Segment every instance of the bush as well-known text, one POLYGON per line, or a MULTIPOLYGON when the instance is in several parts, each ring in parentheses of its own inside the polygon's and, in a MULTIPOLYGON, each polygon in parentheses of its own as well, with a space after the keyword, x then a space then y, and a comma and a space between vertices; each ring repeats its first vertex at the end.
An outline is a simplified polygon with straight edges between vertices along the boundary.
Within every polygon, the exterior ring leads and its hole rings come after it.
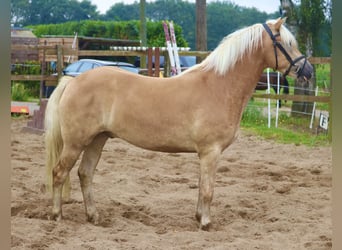
MULTIPOLYGON (((45 35, 64 36, 74 36, 74 32, 77 32, 79 36, 99 37, 115 39, 119 39, 140 40, 140 21, 135 20, 125 21, 107 21, 87 20, 83 20, 78 22, 74 21, 56 24, 45 24, 28 26, 38 38, 45 35)), ((147 32, 148 46, 154 46, 156 47, 165 46, 165 40, 162 21, 147 21, 147 32)), ((177 45, 180 47, 188 47, 188 43, 183 36, 182 27, 175 23, 174 26, 176 35, 177 45)))
POLYGON ((11 99, 14 101, 28 101, 29 99, 29 94, 25 87, 23 83, 15 83, 12 85, 11 92, 11 99))
MULTIPOLYGON (((19 93, 21 92, 25 92, 25 99, 26 98, 39 98, 40 88, 40 82, 38 81, 20 81, 21 87, 16 86, 18 82, 14 83, 12 87, 12 100, 14 100, 13 97, 13 88, 15 92, 14 94, 16 99, 17 98, 23 99, 19 96, 24 93, 19 93), (16 92, 18 91, 19 95, 18 97, 16 92), (20 90, 16 89, 20 88, 20 90)), ((41 72, 41 66, 39 61, 27 61, 21 64, 12 64, 11 73, 15 75, 39 75, 41 72)))

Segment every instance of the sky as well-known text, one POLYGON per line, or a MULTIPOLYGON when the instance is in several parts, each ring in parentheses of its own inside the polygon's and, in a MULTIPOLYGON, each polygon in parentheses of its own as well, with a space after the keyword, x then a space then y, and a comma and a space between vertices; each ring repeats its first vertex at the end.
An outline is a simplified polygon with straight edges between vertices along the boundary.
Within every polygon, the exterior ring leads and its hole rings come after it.
MULTIPOLYGON (((260 11, 264 11, 268 13, 274 13, 274 12, 279 10, 280 1, 278 0, 230 0, 230 2, 234 3, 240 6, 249 7, 254 7, 260 10, 260 11)), ((130 4, 135 2, 135 1, 139 2, 139 0, 90 0, 92 4, 96 5, 101 14, 104 14, 110 7, 116 3, 120 3, 130 4)), ((190 2, 195 2, 195 0, 187 0, 190 2)), ((146 2, 151 2, 151 0, 146 0, 146 2)), ((212 0, 207 0, 207 4, 208 3, 212 0)))

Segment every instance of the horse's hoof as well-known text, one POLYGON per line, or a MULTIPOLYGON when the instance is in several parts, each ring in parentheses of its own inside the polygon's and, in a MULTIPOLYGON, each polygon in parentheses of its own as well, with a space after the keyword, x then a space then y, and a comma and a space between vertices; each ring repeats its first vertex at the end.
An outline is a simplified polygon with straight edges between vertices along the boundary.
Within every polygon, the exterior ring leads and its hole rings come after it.
POLYGON ((200 229, 204 231, 209 231, 211 227, 211 223, 207 223, 209 224, 202 225, 201 223, 200 228, 200 229))
POLYGON ((211 220, 209 218, 205 217, 202 216, 200 223, 200 229, 205 231, 209 231, 209 230, 211 226, 211 220))
POLYGON ((53 220, 58 222, 61 221, 62 217, 63 216, 59 213, 60 214, 52 214, 51 217, 47 218, 50 220, 53 220))
POLYGON ((97 213, 93 215, 88 215, 87 217, 87 221, 95 225, 98 225, 99 223, 99 216, 97 213))

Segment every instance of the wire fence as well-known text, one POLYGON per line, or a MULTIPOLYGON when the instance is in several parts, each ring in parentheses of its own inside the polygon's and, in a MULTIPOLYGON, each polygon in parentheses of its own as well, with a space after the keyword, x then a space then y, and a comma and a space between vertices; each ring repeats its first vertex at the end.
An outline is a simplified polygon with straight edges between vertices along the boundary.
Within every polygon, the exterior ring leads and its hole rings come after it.
POLYGON ((300 129, 313 134, 325 134, 329 137, 329 117, 331 114, 330 95, 331 96, 330 72, 328 72, 328 76, 324 76, 319 79, 316 77, 308 84, 312 84, 309 86, 295 86, 294 82, 290 86, 289 97, 285 97, 285 95, 270 95, 270 89, 263 91, 256 91, 258 94, 253 95, 258 98, 252 98, 248 104, 244 112, 243 119, 247 119, 249 123, 254 123, 257 125, 263 125, 268 128, 275 127, 275 128, 280 127, 293 128, 297 130, 300 129), (286 100, 290 97, 296 97, 296 93, 300 93, 300 95, 307 95, 311 96, 312 101, 302 101, 286 100), (260 93, 264 93, 269 94, 272 99, 268 98, 266 96, 260 99, 260 93), (294 107, 299 102, 302 108, 298 110, 294 107), (323 102, 322 97, 327 97, 323 102), (318 100, 314 100, 316 96, 318 100), (315 88, 313 83, 315 83, 315 88))

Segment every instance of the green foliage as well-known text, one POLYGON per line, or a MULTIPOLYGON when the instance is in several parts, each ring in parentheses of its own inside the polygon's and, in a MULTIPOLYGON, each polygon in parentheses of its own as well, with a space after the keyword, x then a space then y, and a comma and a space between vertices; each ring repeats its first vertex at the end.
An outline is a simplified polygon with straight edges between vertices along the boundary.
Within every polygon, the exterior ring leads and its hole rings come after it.
POLYGON ((324 12, 324 0, 301 0, 301 5, 300 3, 299 9, 300 21, 298 22, 299 26, 298 41, 299 42, 301 51, 305 51, 307 49, 312 49, 314 56, 322 56, 322 52, 321 49, 322 43, 326 43, 326 39, 322 41, 321 33, 325 23, 326 19, 324 12), (312 43, 311 47, 308 48, 308 41, 312 43))
MULTIPOLYGON (((215 1, 207 4, 207 19, 208 49, 211 50, 215 48, 223 37, 239 28, 250 25, 257 22, 263 22, 268 19, 277 17, 276 14, 269 15, 265 12, 261 12, 254 8, 249 8, 238 6, 230 2, 215 1)), ((195 29, 196 21, 195 10, 196 6, 194 2, 178 0, 159 0, 146 3, 146 17, 150 20, 158 21, 167 20, 172 20, 182 28, 184 37, 191 48, 195 48, 195 29)), ((132 4, 128 4, 118 3, 112 6, 106 13, 103 18, 106 20, 135 20, 139 18, 139 3, 138 1, 132 4)), ((161 29, 161 33, 163 36, 163 32, 161 29)))
MULTIPOLYGON (((140 9, 139 0, 131 4, 116 3, 103 15, 98 14, 88 0, 84 0, 79 3, 75 0, 61 0, 57 3, 53 0, 49 1, 37 0, 32 0, 31 4, 27 1, 18 0, 11 2, 11 10, 12 22, 23 25, 33 27, 37 36, 46 35, 74 35, 74 31, 84 36, 112 38, 133 39, 141 40, 139 36, 139 25, 140 9), (125 27, 120 26, 114 21, 120 21, 125 27), (38 2, 42 8, 37 8, 38 2), (46 24, 46 28, 41 26, 46 24)), ((176 37, 178 46, 195 48, 195 27, 196 23, 195 8, 196 6, 194 2, 179 0, 159 0, 146 3, 147 32, 148 46, 165 46, 165 41, 162 28, 160 21, 167 20, 175 22, 176 37), (154 27, 160 25, 161 27, 154 27)), ((208 50, 212 50, 216 47, 223 37, 239 28, 250 25, 257 22, 263 22, 268 19, 278 17, 277 13, 269 15, 254 8, 249 8, 238 6, 230 2, 215 1, 207 4, 207 18, 208 50)))
POLYGON ((41 24, 58 23, 63 23, 69 21, 76 21, 83 20, 98 19, 100 15, 95 4, 93 6, 89 0, 76 1, 78 0, 33 0, 29 1, 21 0, 11 0, 11 23, 17 26, 21 26, 41 24))
MULTIPOLYGON (((88 0, 76 1, 78 0, 34 0, 30 1, 24 0, 11 0, 11 23, 17 26, 39 25, 46 24, 59 24, 68 22, 74 22, 73 25, 61 26, 48 26, 49 32, 44 31, 42 34, 49 34, 53 35, 62 34, 74 35, 74 31, 80 31, 82 25, 79 21, 89 20, 116 21, 128 21, 140 19, 140 5, 138 0, 129 5, 123 2, 114 4, 105 14, 99 14, 97 7, 88 0)), ((331 4, 331 0, 292 0, 296 5, 290 10, 286 12, 289 17, 288 23, 295 19, 293 26, 298 29, 300 34, 298 38, 301 47, 301 51, 305 51, 306 42, 308 37, 312 37, 313 51, 314 56, 331 56, 331 15, 332 9, 331 4)), ((253 8, 241 7, 229 1, 211 1, 207 3, 207 32, 208 50, 213 50, 218 44, 224 36, 240 28, 269 19, 278 17, 279 13, 268 14, 253 8)), ((157 0, 146 3, 146 18, 151 21, 156 22, 164 20, 172 20, 182 28, 182 40, 187 41, 189 47, 195 49, 195 30, 196 20, 195 11, 196 5, 194 1, 174 0, 157 0)), ((113 28, 109 28, 105 25, 101 26, 99 22, 95 27, 93 23, 87 23, 87 28, 82 33, 96 37, 100 36, 110 38, 114 38, 116 33, 113 28)), ((147 34, 150 38, 149 44, 161 44, 157 34, 147 34), (152 37, 156 37, 156 43, 152 40, 152 37)), ((133 32, 126 37, 138 34, 136 28, 139 26, 132 26, 135 27, 127 32, 133 32)), ((121 38, 126 36, 121 34, 121 38)), ((180 40, 179 44, 184 44, 180 40)))
POLYGON ((331 51, 332 31, 331 27, 332 21, 332 0, 290 0, 288 6, 285 6, 288 19, 287 22, 292 30, 295 31, 299 46, 300 51, 305 52, 309 52, 310 55, 318 57, 321 56, 331 56, 331 51))
MULTIPOLYGON (((215 48, 223 37, 233 32, 238 29, 257 23, 264 22, 268 19, 277 17, 279 16, 273 15, 269 15, 265 12, 261 12, 254 8, 249 8, 241 7, 233 3, 217 1, 208 4, 207 9, 207 29, 208 35, 207 39, 208 43, 208 49, 211 50, 215 48)), ((195 30, 195 24, 192 25, 193 29, 195 30)))
POLYGON ((252 124, 258 126, 262 126, 266 124, 267 124, 267 119, 266 117, 262 115, 262 111, 260 107, 249 105, 248 105, 243 113, 242 117, 241 124, 244 125, 248 126, 252 124))
POLYGON ((330 76, 331 78, 330 68, 330 64, 317 64, 316 66, 315 64, 316 72, 316 83, 319 88, 324 89, 330 88, 330 83, 331 81, 330 76))
MULTIPOLYGON (((12 86, 12 100, 21 99, 23 100, 17 100, 20 101, 27 101, 27 98, 35 98, 39 97, 40 87, 40 82, 38 81, 22 81, 19 83, 14 83, 12 86)), ((41 69, 40 62, 36 61, 27 61, 23 64, 13 64, 12 69, 12 74, 21 75, 38 75, 41 73, 41 69)))
POLYGON ((11 94, 11 99, 14 101, 28 101, 29 99, 29 94, 27 90, 25 89, 25 85, 22 83, 14 83, 13 85, 12 83, 11 94))
MULTIPOLYGON (((61 24, 51 24, 30 26, 34 34, 39 37, 46 35, 57 35, 72 36, 76 31, 79 36, 96 37, 101 37, 117 39, 140 40, 139 32, 140 28, 140 21, 135 20, 127 21, 112 21, 84 20, 77 22, 68 22, 61 24)), ((147 30, 148 46, 165 46, 165 40, 162 23, 161 21, 147 21, 147 30)), ((182 35, 182 29, 178 24, 174 24, 177 42, 177 45, 181 47, 187 47, 188 45, 185 39, 182 35)))

